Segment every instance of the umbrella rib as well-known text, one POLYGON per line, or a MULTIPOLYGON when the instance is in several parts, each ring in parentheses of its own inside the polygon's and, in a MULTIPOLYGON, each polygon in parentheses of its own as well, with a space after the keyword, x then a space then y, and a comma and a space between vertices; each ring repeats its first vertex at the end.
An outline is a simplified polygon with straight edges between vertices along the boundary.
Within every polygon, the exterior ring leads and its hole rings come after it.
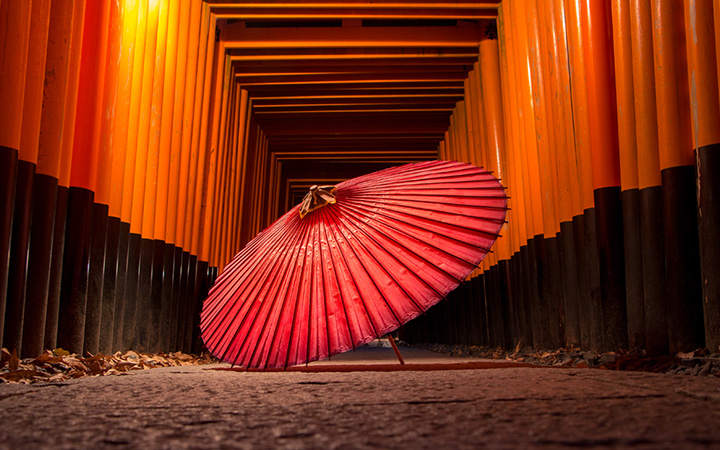
MULTIPOLYGON (((268 308, 268 312, 266 315, 261 329, 265 330, 268 322, 277 303, 281 297, 279 294, 282 285, 278 285, 277 290, 272 298, 272 301, 268 308)), ((299 236, 303 235, 303 230, 307 228, 306 224, 301 223, 301 227, 295 236, 289 249, 293 249, 299 240, 299 236)), ((292 264, 291 261, 296 260, 297 252, 287 251, 287 257, 282 260, 282 264, 287 263, 292 264)), ((260 340, 256 340, 252 352, 246 360, 251 364, 260 345, 260 340)), ((279 327, 276 326, 269 346, 270 350, 274 345, 279 327)), ((249 326, 251 330, 258 316, 257 314, 253 319, 253 323, 249 326)), ((285 269, 281 281, 285 279, 285 275, 290 273, 285 269)), ((285 303, 284 300, 281 304, 281 313, 284 308, 285 303)), ((267 366, 267 361, 264 362, 263 367, 267 366)), ((279 274, 276 272, 275 277, 279 274)))
MULTIPOLYGON (((297 271, 293 271, 290 273, 291 277, 284 293, 285 296, 289 291, 292 284, 292 277, 297 275, 297 279, 300 280, 297 291, 294 303, 295 307, 292 318, 295 319, 297 312, 297 307, 301 290, 299 284, 301 282, 304 269, 304 261, 303 264, 303 269, 298 275, 297 271)), ((294 321, 293 319, 289 336, 289 340, 287 343, 287 352, 283 366, 287 368, 290 348, 290 342, 294 329, 294 321)), ((303 223, 305 226, 303 229, 302 236, 298 236, 298 242, 301 240, 300 237, 305 238, 305 233, 310 226, 309 220, 304 220, 303 223)), ((280 327, 276 327, 271 345, 271 350, 276 344, 277 338, 280 327)), ((300 251, 298 251, 293 254, 293 262, 292 266, 295 266, 300 258, 300 251)), ((285 305, 292 302, 283 301, 280 316, 281 316, 285 309, 285 305)), ((302 262, 307 254, 307 250, 302 252, 303 257, 302 262)))
MULTIPOLYGON (((308 237, 312 240, 313 248, 312 259, 310 262, 310 291, 308 299, 308 323, 306 353, 305 357, 306 365, 310 355, 310 349, 312 330, 312 318, 313 294, 315 294, 316 285, 312 281, 314 274, 315 265, 314 263, 316 255, 318 252, 317 240, 314 238, 317 231, 316 227, 311 227, 311 236, 308 237)), ((312 218, 315 224, 319 223, 316 216, 312 218)))
MULTIPOLYGON (((422 306, 420 306, 388 268, 386 268, 364 244, 360 243, 367 252, 372 256, 375 261, 385 272, 398 285, 421 313, 423 310, 422 306)), ((404 267, 418 280, 424 284, 438 295, 442 299, 442 294, 420 277, 409 267, 395 256, 391 251, 387 253, 399 264, 404 267)), ((371 235, 362 227, 358 226, 357 216, 355 216, 355 227, 359 230, 369 239, 379 247, 384 249, 384 246, 380 244, 376 238, 371 235)), ((435 266, 434 264, 410 249, 405 248, 430 265, 435 266)), ((400 245, 389 236, 378 229, 367 224, 377 232, 400 245)), ((438 268, 450 278, 456 281, 461 282, 457 278, 440 268, 438 268)), ((390 304, 386 301, 390 309, 392 310, 390 304)))
MULTIPOLYGON (((452 226, 471 232, 484 234, 493 238, 496 238, 500 235, 485 231, 456 224, 452 224, 452 226)), ((443 226, 447 226, 448 224, 438 220, 409 212, 403 212, 404 214, 430 221, 443 226)), ((362 204, 366 204, 371 203, 360 200, 346 201, 342 202, 345 207, 355 203, 362 204)), ((388 218, 387 214, 383 213, 383 210, 387 210, 389 208, 385 208, 381 209, 378 209, 374 212, 378 215, 388 218)), ((445 237, 459 243, 465 244, 465 242, 451 236, 445 236, 445 237)), ((396 220, 405 224, 410 224, 410 223, 400 218, 395 218, 396 220)), ((492 249, 478 246, 473 246, 488 252, 492 249)), ((468 217, 477 218, 472 216, 463 216, 468 217)))
MULTIPOLYGON (((329 357, 331 355, 330 340, 330 331, 328 309, 327 298, 327 294, 325 291, 325 283, 326 283, 324 266, 323 261, 323 257, 322 244, 319 245, 319 249, 320 269, 321 267, 320 274, 322 278, 323 290, 325 294, 323 296, 324 306, 323 310, 325 315, 325 331, 327 347, 327 353, 329 357)), ((324 229, 324 221, 318 221, 319 224, 318 227, 319 228, 318 233, 320 241, 322 243, 322 232, 324 229)), ((319 349, 318 352, 319 355, 319 349)))
MULTIPOLYGON (((224 277, 221 281, 222 287, 224 287, 222 293, 226 293, 231 290, 234 292, 238 285, 242 283, 257 265, 253 265, 248 267, 244 270, 230 278, 224 277), (227 283, 226 280, 230 280, 227 283)), ((257 246, 249 252, 254 256, 261 252, 265 252, 262 254, 266 254, 274 248, 274 247, 264 246, 257 246)), ((282 233, 283 226, 277 226, 278 230, 270 236, 282 233)), ((224 274, 231 273, 231 269, 227 268, 224 274)), ((206 315, 210 315, 214 311, 208 311, 206 315)), ((245 249, 238 254, 239 255, 245 253, 245 249)), ((225 295, 221 298, 224 298, 228 295, 225 295)), ((223 302, 218 302, 219 304, 223 302)))
MULTIPOLYGON (((381 289, 378 287, 377 283, 373 277, 369 277, 375 287, 393 315, 397 322, 398 326, 402 326, 402 323, 381 289)), ((355 241, 361 246, 377 261, 372 254, 362 242, 357 238, 357 234, 352 230, 348 227, 345 227, 346 230, 355 237, 355 241)), ((358 261, 363 267, 365 270, 365 272, 369 274, 368 268, 362 259, 358 257, 358 255, 354 248, 350 245, 349 245, 356 257, 358 261)), ((337 208, 333 208, 333 212, 337 213, 337 208)), ((376 337, 380 337, 380 335, 376 331, 376 337)), ((381 267, 387 272, 383 266, 379 266, 381 267)), ((409 296, 409 298, 413 298, 409 296)))
MULTIPOLYGON (((243 327, 257 295, 251 298, 246 298, 241 302, 233 320, 225 323, 235 323, 243 310, 243 306, 247 306, 244 313, 240 319, 240 322, 230 342, 234 342, 243 327)), ((273 274, 277 275, 276 267, 280 264, 283 258, 279 257, 274 259, 269 270, 263 270, 265 276, 261 277, 254 277, 255 282, 245 287, 236 297, 238 299, 252 287, 251 292, 256 292, 255 287, 261 285, 273 274)), ((279 242, 274 242, 274 245, 267 248, 263 255, 267 255, 269 248, 276 249, 282 247, 295 236, 293 233, 285 233, 285 239, 279 242)), ((238 349, 233 358, 234 361, 237 361, 248 337, 247 333, 238 347, 238 349)), ((227 356, 231 346, 229 344, 221 357, 222 361, 227 356)), ((257 265, 252 268, 256 269, 254 272, 248 271, 245 278, 260 270, 257 265)), ((261 267, 268 268, 269 260, 268 263, 261 267)), ((224 334, 227 332, 228 328, 227 326, 224 334)), ((260 259, 265 261, 265 258, 260 259)))
MULTIPOLYGON (((289 335, 289 339, 286 352, 285 359, 283 367, 287 368, 289 364, 290 352, 292 345, 292 340, 295 328, 296 321, 299 302, 302 285, 302 279, 305 269, 305 260, 307 257, 307 242, 305 239, 305 246, 306 250, 303 254, 302 263, 302 267, 299 276, 300 284, 298 287, 296 296, 294 304, 295 308, 292 315, 293 319, 291 322, 291 327, 289 335)), ((307 238, 304 235, 303 238, 307 238)))
MULTIPOLYGON (((352 329, 350 324, 349 315, 342 292, 337 276, 334 277, 335 282, 340 298, 340 302, 342 306, 348 331, 350 338, 351 343, 355 343, 355 339, 353 336, 352 329)), ((331 261, 332 266, 336 267, 336 262, 333 253, 330 249, 329 240, 334 238, 331 233, 329 233, 327 228, 324 222, 321 222, 321 229, 328 240, 328 254, 331 261)), ((329 215, 324 209, 317 212, 322 212, 325 216, 329 215)), ((346 269, 347 267, 346 263, 345 265, 346 269)), ((339 266, 339 261, 337 263, 339 266)), ((337 270, 334 272, 337 273, 337 270)))
MULTIPOLYGON (((424 244, 430 246, 439 251, 465 264, 475 267, 478 265, 450 253, 439 247, 438 247, 431 243, 423 241, 419 241, 424 244)), ((406 247, 409 252, 426 262, 429 265, 431 265, 451 278, 455 279, 459 284, 462 280, 449 273, 442 268, 437 266, 415 251, 406 247)), ((383 222, 383 225, 399 233, 412 239, 419 240, 410 234, 388 224, 383 222)), ((370 224, 371 223, 366 223, 366 224, 385 237, 397 243, 389 234, 370 224)), ((344 204, 343 206, 349 211, 356 211, 356 209, 351 208, 344 204)), ((480 247, 472 246, 472 247, 476 248, 484 249, 480 247)), ((461 243, 463 241, 456 241, 461 243)))
MULTIPOLYGON (((368 320, 373 330, 375 337, 379 337, 379 333, 363 297, 354 277, 350 277, 363 307, 365 309, 368 320)), ((356 257, 367 274, 367 270, 357 256, 355 251, 350 244, 349 241, 342 236, 347 243, 348 248, 356 255, 356 257)), ((340 251, 339 253, 343 260, 345 266, 350 273, 351 270, 344 253, 340 251)), ((334 209, 334 208, 326 207, 329 216, 334 209)), ((336 221, 337 226, 335 231, 339 233, 340 223, 336 221)), ((352 344, 355 348, 355 342, 353 339, 352 344)), ((332 216, 337 219, 337 216, 333 214, 332 216)))
MULTIPOLYGON (((233 264, 226 268, 226 269, 216 283, 213 290, 209 294, 215 294, 222 289, 220 298, 215 302, 209 306, 210 309, 204 307, 205 322, 215 316, 219 308, 222 308, 225 302, 221 301, 226 299, 228 295, 228 291, 232 290, 245 279, 255 266, 251 266, 230 278, 226 274, 232 273, 233 269, 239 265, 233 264)), ((249 243, 247 247, 237 254, 234 260, 249 259, 245 254, 255 255, 259 251, 264 249, 259 244, 249 248, 249 243), (241 259, 237 257, 243 255, 241 259)), ((283 224, 278 225, 270 236, 274 236, 278 234, 282 235, 283 224)), ((250 242, 259 241, 257 237, 250 242)))

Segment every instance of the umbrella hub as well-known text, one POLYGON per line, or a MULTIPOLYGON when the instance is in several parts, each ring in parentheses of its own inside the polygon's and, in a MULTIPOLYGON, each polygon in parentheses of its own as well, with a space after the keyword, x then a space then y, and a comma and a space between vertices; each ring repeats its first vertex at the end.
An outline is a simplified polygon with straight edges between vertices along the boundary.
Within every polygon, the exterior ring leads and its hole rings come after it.
POLYGON ((309 213, 326 205, 336 203, 336 199, 334 193, 336 186, 324 186, 312 185, 309 191, 303 199, 299 213, 301 218, 302 218, 309 213))

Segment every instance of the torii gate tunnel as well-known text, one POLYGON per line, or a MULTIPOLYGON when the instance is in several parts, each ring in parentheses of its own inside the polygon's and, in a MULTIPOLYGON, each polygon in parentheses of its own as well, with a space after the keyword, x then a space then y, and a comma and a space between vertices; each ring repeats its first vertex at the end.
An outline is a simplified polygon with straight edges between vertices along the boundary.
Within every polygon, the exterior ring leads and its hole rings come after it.
POLYGON ((331 184, 378 169, 420 160, 458 160, 486 167, 503 180, 511 200, 508 221, 490 256, 451 297, 400 331, 405 341, 544 348, 568 346, 597 351, 627 350, 659 355, 704 348, 720 352, 720 99, 718 91, 720 56, 720 1, 705 0, 528 0, 428 2, 347 0, 250 3, 208 0, 0 0, 0 334, 3 346, 29 357, 56 347, 90 354, 132 348, 144 351, 199 351, 198 311, 217 274, 243 245, 301 198, 312 184, 331 184))

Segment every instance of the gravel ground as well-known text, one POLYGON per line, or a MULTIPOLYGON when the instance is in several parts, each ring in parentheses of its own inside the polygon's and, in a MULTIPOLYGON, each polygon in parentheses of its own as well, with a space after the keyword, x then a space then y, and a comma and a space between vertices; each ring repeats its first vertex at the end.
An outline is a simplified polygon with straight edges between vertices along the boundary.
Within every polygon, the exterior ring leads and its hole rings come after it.
MULTIPOLYGON (((570 368, 499 368, 480 370, 385 372, 362 371, 339 373, 276 372, 268 373, 214 370, 228 365, 159 368, 111 376, 82 378, 53 384, 2 384, 0 388, 0 449, 207 449, 284 448, 296 449, 338 448, 357 449, 554 448, 611 448, 666 449, 720 448, 720 379, 713 377, 690 377, 666 374, 570 368)), ((402 349, 407 362, 452 362, 465 361, 418 350, 402 349)), ((332 361, 340 365, 359 360, 372 364, 379 350, 364 350, 332 361)))

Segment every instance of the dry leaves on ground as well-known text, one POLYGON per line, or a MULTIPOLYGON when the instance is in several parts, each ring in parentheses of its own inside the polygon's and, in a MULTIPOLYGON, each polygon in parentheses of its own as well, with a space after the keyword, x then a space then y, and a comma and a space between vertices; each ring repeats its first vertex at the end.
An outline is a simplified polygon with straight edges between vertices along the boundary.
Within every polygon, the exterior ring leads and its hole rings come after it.
POLYGON ((582 368, 594 368, 612 370, 623 370, 693 375, 709 375, 720 377, 720 354, 709 355, 706 349, 700 349, 686 353, 679 353, 674 356, 664 356, 648 357, 642 354, 623 352, 616 352, 598 353, 590 351, 582 351, 574 348, 550 350, 521 349, 517 347, 511 351, 497 347, 484 347, 465 345, 428 344, 417 346, 441 353, 449 354, 454 356, 486 358, 491 359, 502 359, 533 364, 582 368))
POLYGON ((11 353, 3 347, 0 357, 0 383, 5 382, 23 383, 63 381, 69 379, 90 376, 127 374, 132 371, 162 367, 207 364, 217 362, 213 357, 205 354, 198 356, 180 352, 151 354, 131 351, 119 352, 112 355, 99 354, 82 357, 59 348, 52 351, 48 350, 36 358, 19 359, 15 350, 11 353))

